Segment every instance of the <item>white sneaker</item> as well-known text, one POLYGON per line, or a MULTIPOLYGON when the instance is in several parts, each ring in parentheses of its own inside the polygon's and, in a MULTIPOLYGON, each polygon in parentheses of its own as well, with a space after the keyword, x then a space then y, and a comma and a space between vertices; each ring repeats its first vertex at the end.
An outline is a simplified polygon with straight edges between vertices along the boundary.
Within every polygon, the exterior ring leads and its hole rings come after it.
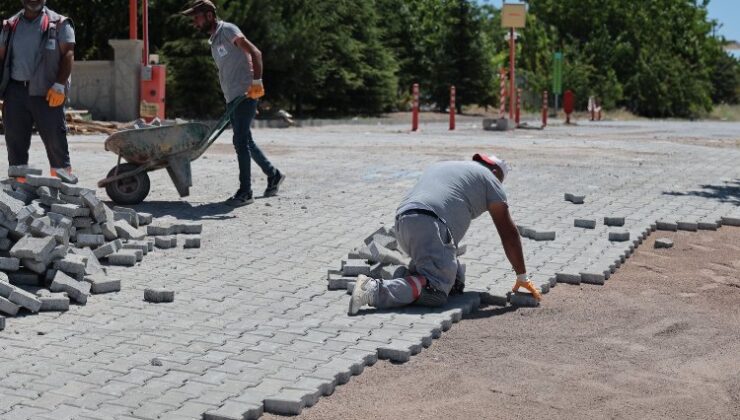
POLYGON ((362 306, 367 305, 374 305, 374 299, 377 289, 375 284, 376 280, 363 275, 359 275, 354 287, 349 304, 348 315, 352 316, 357 314, 362 306))
POLYGON ((73 175, 71 171, 65 168, 52 168, 52 176, 56 176, 56 177, 61 179, 63 182, 71 184, 77 184, 78 178, 74 175, 73 175))

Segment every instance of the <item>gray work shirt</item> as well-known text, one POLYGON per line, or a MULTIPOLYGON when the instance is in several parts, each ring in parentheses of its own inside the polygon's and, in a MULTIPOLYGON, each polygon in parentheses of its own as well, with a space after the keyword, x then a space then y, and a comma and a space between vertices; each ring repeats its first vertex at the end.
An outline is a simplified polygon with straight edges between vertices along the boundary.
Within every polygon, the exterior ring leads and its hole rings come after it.
MULTIPOLYGON (((56 44, 50 41, 47 45, 41 45, 43 35, 42 28, 42 13, 37 18, 31 21, 23 17, 20 18, 16 27, 13 39, 11 63, 11 78, 20 81, 26 81, 31 80, 38 67, 41 48, 56 48, 56 44)), ((57 38, 60 43, 75 43, 75 34, 72 25, 66 20, 58 30, 57 38)), ((0 38, 0 45, 5 45, 9 33, 4 32, 0 38)))
POLYGON ((469 228, 471 221, 487 211, 489 205, 495 203, 506 202, 506 195, 501 183, 490 170, 478 162, 470 161, 452 161, 436 163, 427 168, 415 186, 411 189, 398 207, 397 214, 414 209, 421 209, 433 211, 447 226, 453 236, 455 243, 459 244, 469 228))
POLYGON ((211 47, 212 55, 218 68, 220 84, 227 103, 231 102, 235 99, 244 95, 252 84, 253 76, 251 61, 246 52, 235 44, 236 39, 243 35, 240 29, 234 24, 222 21, 219 21, 216 30, 209 40, 211 47))

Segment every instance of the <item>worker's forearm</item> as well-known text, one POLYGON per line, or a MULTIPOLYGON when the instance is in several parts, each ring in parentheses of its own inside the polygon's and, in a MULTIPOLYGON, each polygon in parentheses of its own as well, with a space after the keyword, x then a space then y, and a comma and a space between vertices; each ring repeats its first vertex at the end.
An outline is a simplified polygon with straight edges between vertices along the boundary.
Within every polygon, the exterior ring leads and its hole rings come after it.
POLYGON ((262 79, 263 69, 263 62, 262 58, 261 53, 257 52, 252 54, 253 70, 253 75, 254 79, 262 79))
POLYGON ((58 73, 57 78, 57 83, 62 84, 66 84, 69 79, 71 75, 74 59, 74 51, 68 51, 62 56, 58 73))
POLYGON ((510 235, 509 238, 503 241, 503 245, 507 258, 517 274, 521 274, 526 273, 525 263, 520 239, 518 234, 514 236, 510 235))

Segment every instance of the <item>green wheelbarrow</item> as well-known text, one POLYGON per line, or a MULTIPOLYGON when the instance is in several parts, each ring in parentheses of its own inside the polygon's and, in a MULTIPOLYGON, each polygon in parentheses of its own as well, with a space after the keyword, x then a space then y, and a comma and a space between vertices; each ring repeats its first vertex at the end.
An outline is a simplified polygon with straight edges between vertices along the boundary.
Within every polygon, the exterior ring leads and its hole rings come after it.
POLYGON ((166 168, 180 196, 187 197, 192 183, 191 162, 199 158, 218 138, 229 125, 233 111, 245 98, 241 98, 231 103, 224 114, 213 127, 200 123, 188 123, 169 126, 153 127, 126 130, 114 133, 105 140, 105 150, 115 153, 118 157, 118 162, 109 172, 106 178, 98 181, 98 188, 105 188, 110 199, 117 204, 130 205, 141 203, 150 192, 150 181, 148 172, 166 168))

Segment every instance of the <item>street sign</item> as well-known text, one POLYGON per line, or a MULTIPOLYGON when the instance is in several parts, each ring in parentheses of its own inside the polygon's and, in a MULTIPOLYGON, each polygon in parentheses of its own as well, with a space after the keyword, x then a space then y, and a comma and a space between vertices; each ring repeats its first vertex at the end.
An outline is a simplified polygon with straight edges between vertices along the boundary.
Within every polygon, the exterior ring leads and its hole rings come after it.
POLYGON ((555 52, 553 60, 553 94, 558 95, 562 93, 563 61, 563 54, 560 52, 555 52))
POLYGON ((522 3, 504 3, 502 10, 502 27, 507 28, 524 28, 526 20, 526 5, 522 3))

